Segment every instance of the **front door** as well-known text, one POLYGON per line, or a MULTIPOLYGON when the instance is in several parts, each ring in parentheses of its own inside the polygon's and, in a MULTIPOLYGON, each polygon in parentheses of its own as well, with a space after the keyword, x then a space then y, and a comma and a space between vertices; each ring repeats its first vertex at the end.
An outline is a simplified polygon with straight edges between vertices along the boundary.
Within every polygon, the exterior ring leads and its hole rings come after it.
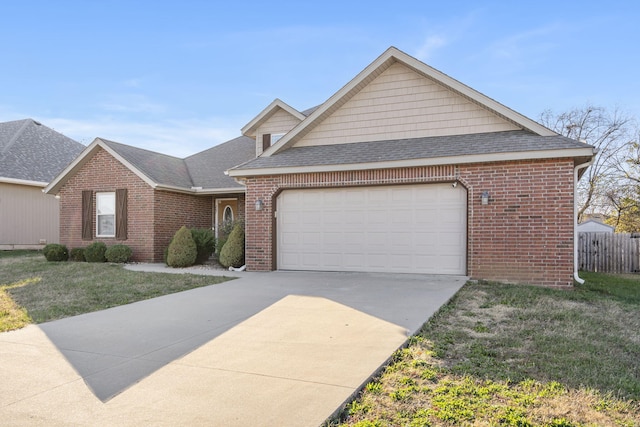
POLYGON ((237 198, 225 198, 223 199, 215 199, 215 235, 216 239, 226 236, 231 230, 230 229, 233 223, 237 218, 238 210, 238 202, 237 198))

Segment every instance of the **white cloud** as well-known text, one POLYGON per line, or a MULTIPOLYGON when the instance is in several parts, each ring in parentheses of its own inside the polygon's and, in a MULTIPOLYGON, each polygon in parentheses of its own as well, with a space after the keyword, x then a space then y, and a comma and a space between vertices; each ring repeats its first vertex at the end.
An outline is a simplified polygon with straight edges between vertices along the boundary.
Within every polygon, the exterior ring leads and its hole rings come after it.
POLYGON ((431 58, 435 51, 447 45, 447 41, 444 36, 436 35, 432 35, 427 37, 423 44, 418 48, 415 54, 415 57, 423 61, 427 61, 431 58))
POLYGON ((168 108, 163 104, 153 102, 143 95, 137 94, 112 94, 107 97, 107 100, 98 105, 98 107, 108 112, 127 113, 150 113, 155 114, 167 112, 168 108))
POLYGON ((554 48, 557 44, 560 38, 557 33, 562 29, 557 25, 550 25, 543 27, 537 28, 510 35, 495 42, 490 45, 487 53, 496 58, 504 60, 515 60, 526 59, 529 61, 538 59, 545 56, 543 54, 554 48))
POLYGON ((175 120, 153 123, 137 123, 119 119, 107 118, 79 119, 71 119, 51 117, 42 117, 37 119, 47 126, 86 145, 92 142, 95 138, 99 137, 129 145, 182 158, 224 142, 240 135, 240 123, 244 123, 244 118, 240 119, 235 124, 227 120, 215 119, 199 119, 175 120))

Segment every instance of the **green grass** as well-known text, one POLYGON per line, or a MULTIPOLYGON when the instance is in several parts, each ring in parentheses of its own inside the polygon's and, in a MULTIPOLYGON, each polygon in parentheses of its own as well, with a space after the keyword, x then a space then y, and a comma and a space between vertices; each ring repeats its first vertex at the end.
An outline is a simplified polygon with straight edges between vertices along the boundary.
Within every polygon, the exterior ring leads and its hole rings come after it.
POLYGON ((63 262, 47 262, 42 254, 31 252, 19 254, 0 254, 0 332, 20 328, 30 323, 39 323, 108 308, 185 290, 220 283, 231 278, 186 274, 148 273, 125 270, 122 265, 105 263, 63 262))
POLYGON ((423 327, 406 348, 397 352, 393 361, 374 382, 366 386, 359 399, 351 403, 338 421, 331 421, 330 425, 377 426, 423 426, 484 425, 511 426, 640 426, 640 276, 583 273, 586 283, 571 291, 491 283, 469 283, 423 327))

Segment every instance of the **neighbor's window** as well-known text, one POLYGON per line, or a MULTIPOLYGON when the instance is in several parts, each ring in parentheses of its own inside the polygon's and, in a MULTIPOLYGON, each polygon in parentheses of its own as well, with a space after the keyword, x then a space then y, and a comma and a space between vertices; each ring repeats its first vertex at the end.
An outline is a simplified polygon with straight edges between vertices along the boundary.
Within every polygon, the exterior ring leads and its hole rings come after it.
POLYGON ((115 214, 116 210, 115 205, 115 192, 111 192, 107 193, 96 193, 96 210, 97 212, 96 217, 97 237, 115 237, 116 232, 115 225, 115 214))

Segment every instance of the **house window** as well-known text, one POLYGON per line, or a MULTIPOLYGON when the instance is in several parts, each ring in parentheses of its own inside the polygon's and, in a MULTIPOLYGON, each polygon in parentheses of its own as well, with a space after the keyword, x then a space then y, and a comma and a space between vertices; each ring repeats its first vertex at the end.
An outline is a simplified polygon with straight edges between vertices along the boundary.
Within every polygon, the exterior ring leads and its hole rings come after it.
POLYGON ((223 226, 229 226, 233 221, 233 211, 231 207, 230 206, 226 206, 223 213, 223 226))
POLYGON ((116 224, 115 220, 116 204, 116 199, 115 192, 110 192, 108 193, 96 193, 96 223, 97 231, 96 235, 99 237, 115 237, 116 233, 116 224))
POLYGON ((271 134, 271 145, 272 145, 276 144, 279 140, 280 139, 286 134, 284 133, 279 133, 277 134, 271 134))

